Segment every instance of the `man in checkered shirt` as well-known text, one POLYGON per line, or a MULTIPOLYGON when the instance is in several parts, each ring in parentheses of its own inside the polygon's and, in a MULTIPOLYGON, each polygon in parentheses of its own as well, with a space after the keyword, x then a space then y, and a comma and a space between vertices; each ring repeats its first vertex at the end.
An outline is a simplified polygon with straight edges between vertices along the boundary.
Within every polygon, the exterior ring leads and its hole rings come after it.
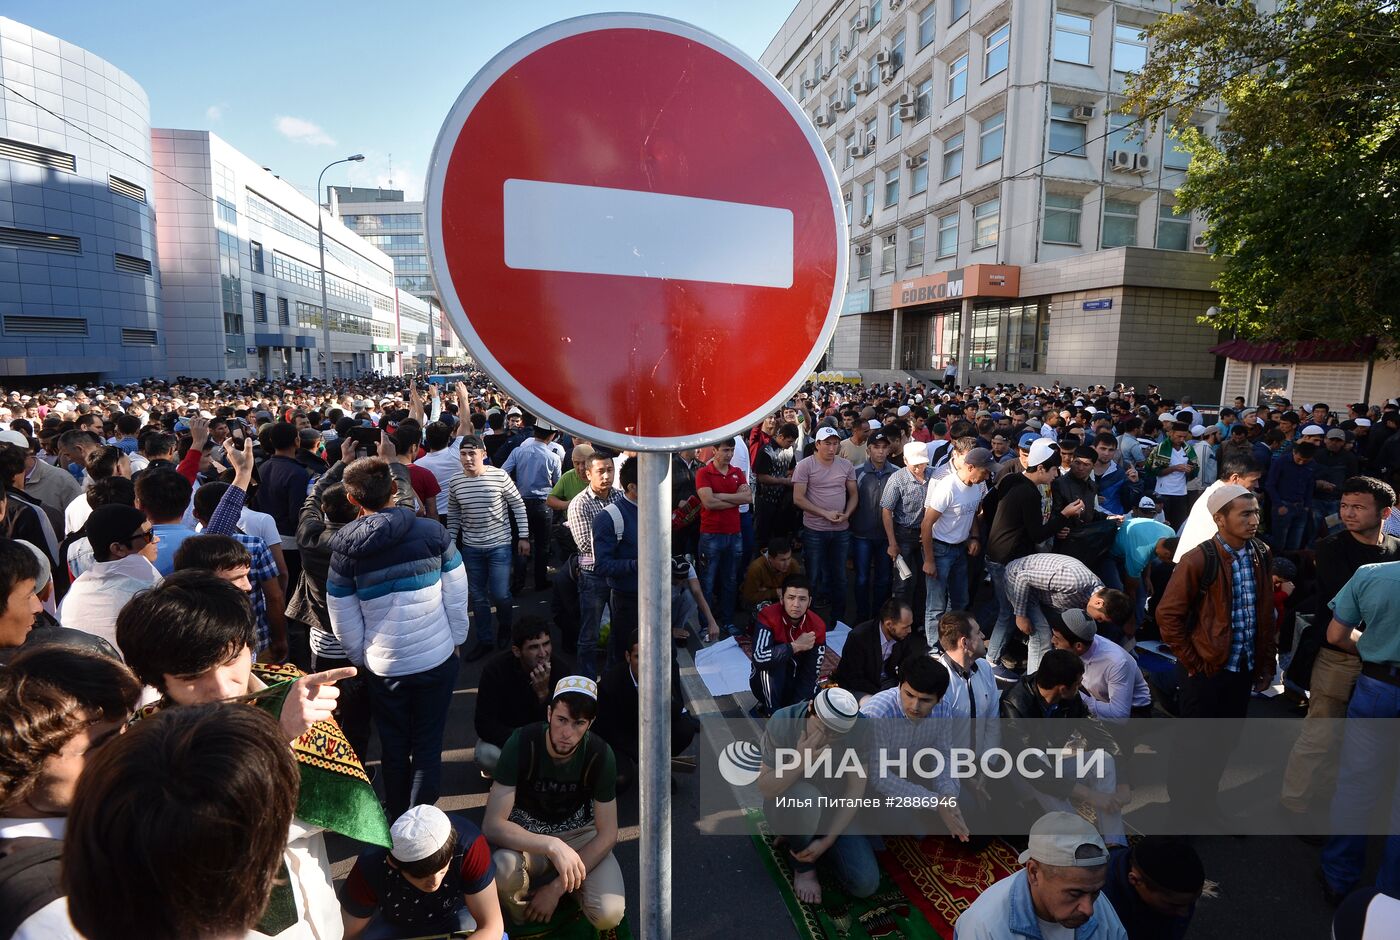
POLYGON ((1094 610, 1094 598, 1104 585, 1096 575, 1074 557, 1049 553, 1038 553, 1015 559, 1006 566, 1007 595, 1018 629, 1028 637, 1027 673, 1034 673, 1044 653, 1051 648, 1050 627, 1046 611, 1085 609, 1097 620, 1103 619, 1100 603, 1098 615, 1094 610))

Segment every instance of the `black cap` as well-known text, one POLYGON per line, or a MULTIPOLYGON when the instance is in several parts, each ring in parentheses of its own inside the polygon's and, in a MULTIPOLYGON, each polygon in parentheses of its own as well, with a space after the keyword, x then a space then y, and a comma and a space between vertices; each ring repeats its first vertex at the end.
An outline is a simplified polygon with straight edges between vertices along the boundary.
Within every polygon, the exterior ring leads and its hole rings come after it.
POLYGON ((871 432, 867 441, 867 445, 876 442, 883 442, 887 443, 891 440, 887 431, 882 428, 871 432))
POLYGON ((85 530, 95 556, 100 561, 109 560, 108 551, 111 544, 115 542, 126 542, 141 529, 146 522, 146 515, 132 506, 114 503, 101 506, 91 512, 85 524, 85 530))
POLYGON ((459 445, 459 450, 472 449, 484 450, 485 448, 481 437, 473 434, 463 436, 459 445))

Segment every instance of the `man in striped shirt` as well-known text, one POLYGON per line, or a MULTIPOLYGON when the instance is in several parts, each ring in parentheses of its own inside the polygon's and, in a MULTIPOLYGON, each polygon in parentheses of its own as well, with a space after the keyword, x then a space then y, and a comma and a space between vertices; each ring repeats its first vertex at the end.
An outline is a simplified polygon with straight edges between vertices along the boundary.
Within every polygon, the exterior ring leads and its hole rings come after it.
MULTIPOLYGON (((512 516, 518 533, 523 536, 529 531, 524 502, 513 481, 504 471, 485 462, 486 452, 480 436, 469 435, 462 438, 459 449, 462 472, 450 479, 447 488, 447 532, 452 542, 460 547, 468 580, 470 605, 476 626, 472 632, 478 639, 465 658, 470 662, 482 658, 494 649, 496 637, 503 642, 509 640, 511 623, 512 516), (493 632, 492 610, 494 602, 500 633, 493 632)), ((519 553, 528 556, 531 546, 526 536, 518 541, 519 553)))
POLYGON ((588 487, 573 498, 568 505, 566 524, 578 549, 580 622, 577 656, 580 674, 591 678, 598 675, 597 646, 599 638, 601 613, 610 593, 606 579, 596 572, 593 545, 593 523, 598 514, 623 494, 613 484, 615 465, 609 451, 596 451, 588 457, 585 469, 588 487))

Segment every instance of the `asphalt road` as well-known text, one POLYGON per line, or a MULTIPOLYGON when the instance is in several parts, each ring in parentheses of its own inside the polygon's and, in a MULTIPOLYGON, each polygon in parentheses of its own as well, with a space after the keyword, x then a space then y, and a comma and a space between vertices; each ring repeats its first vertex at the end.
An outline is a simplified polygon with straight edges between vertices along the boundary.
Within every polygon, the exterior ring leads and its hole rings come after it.
MULTIPOLYGON (((722 822, 717 814, 702 815, 699 786, 714 777, 677 771, 673 793, 672 852, 673 936, 685 940, 728 937, 797 938, 796 930, 748 837, 710 834, 722 822)), ((1221 837, 1196 840, 1215 895, 1201 899, 1190 938, 1264 937, 1273 940, 1324 940, 1330 936, 1331 909, 1325 904, 1315 879, 1319 849, 1291 836, 1221 837)), ((474 735, 472 717, 481 662, 463 666, 449 719, 444 756, 442 809, 463 812, 480 823, 488 788, 473 764, 474 735)), ((619 798, 621 837, 615 853, 626 879, 629 918, 635 930, 640 909, 637 794, 634 789, 619 798)), ((1233 793, 1232 805, 1271 806, 1277 792, 1268 781, 1257 781, 1233 793)), ((329 846, 337 879, 344 879, 353 861, 356 844, 336 837, 329 846)), ((518 609, 549 616, 547 594, 530 594, 519 600, 518 609)), ((1250 714, 1285 715, 1290 708, 1280 699, 1255 701, 1250 714)), ((691 749, 702 766, 714 767, 715 749, 704 734, 691 749)), ((732 721, 739 720, 745 703, 727 698, 716 704, 732 721)), ((374 745, 367 763, 373 766, 378 756, 374 745)))

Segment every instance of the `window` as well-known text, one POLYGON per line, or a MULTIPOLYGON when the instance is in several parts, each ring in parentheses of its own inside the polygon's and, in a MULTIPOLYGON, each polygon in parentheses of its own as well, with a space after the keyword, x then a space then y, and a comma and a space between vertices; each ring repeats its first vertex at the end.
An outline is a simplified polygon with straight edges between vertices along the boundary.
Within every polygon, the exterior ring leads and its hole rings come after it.
POLYGON ((884 206, 888 208, 897 205, 899 198, 900 168, 896 166, 885 171, 884 194, 884 206))
POLYGON ((937 257, 941 259, 956 256, 958 239, 959 217, 956 212, 939 217, 938 223, 937 257))
POLYGON ((900 107, 897 101, 889 105, 889 123, 888 138, 892 139, 898 137, 902 132, 902 120, 900 116, 900 107))
POLYGON ((950 23, 956 22, 969 12, 970 0, 952 0, 951 9, 950 23))
POLYGON ((250 267, 252 272, 260 274, 265 273, 264 256, 262 244, 255 241, 250 241, 250 267))
POLYGON ((266 294, 261 292, 253 292, 253 307, 255 323, 267 323, 267 301, 266 294))
POLYGON ((823 60, 822 55, 819 51, 814 57, 813 62, 813 78, 818 81, 823 80, 823 60))
POLYGON ((1156 245, 1160 249, 1187 251, 1191 248, 1190 220, 1188 215, 1176 215, 1173 206, 1163 204, 1159 208, 1156 245))
POLYGON ((979 138, 979 166, 1001 158, 1004 148, 1005 126, 1005 111, 989 117, 982 122, 979 138))
POLYGON ((1163 166, 1168 169, 1185 170, 1189 168, 1191 161, 1191 156, 1182 139, 1174 129, 1169 129, 1166 138, 1163 157, 1163 166))
POLYGON ((1009 63, 1009 32, 1010 26, 1007 22, 987 36, 985 42, 983 80, 988 79, 1006 70, 1009 63))
POLYGON ((852 198, 849 193, 844 196, 844 203, 845 219, 848 227, 853 224, 852 213, 852 198))
POLYGON ((841 38, 839 28, 832 36, 829 43, 829 57, 834 69, 836 65, 839 60, 840 40, 841 38))
POLYGON ((1052 103, 1048 145, 1049 153, 1086 157, 1086 124, 1072 119, 1073 105, 1057 103, 1052 103))
POLYGON ((916 164, 911 173, 911 195, 916 195, 926 192, 928 184, 928 172, 929 154, 927 150, 914 157, 916 164))
POLYGON ((909 228, 908 237, 907 266, 919 266, 923 265, 926 246, 926 226, 923 222, 909 228))
POLYGON ((1110 248, 1136 245, 1136 235, 1138 216, 1138 204, 1130 201, 1112 199, 1105 199, 1103 213, 1103 227, 1100 246, 1105 249, 1110 248))
POLYGON ((878 89, 880 85, 880 67, 873 54, 868 65, 867 83, 872 90, 878 89))
POLYGON ((883 9, 883 0, 874 0, 870 5, 870 14, 869 21, 872 27, 878 24, 882 21, 883 9))
POLYGON ((973 249, 978 249, 995 246, 998 242, 999 228, 999 198, 993 198, 974 207, 973 211, 974 227, 974 238, 973 249))
POLYGON ((844 166, 848 168, 854 164, 854 156, 852 152, 852 148, 855 143, 855 133, 853 131, 845 136, 843 149, 845 155, 844 162, 844 166))
POLYGON ((862 190, 862 211, 863 217, 873 217, 875 202, 875 183, 871 181, 863 183, 862 190))
POLYGON ((896 262, 897 235, 892 233, 881 238, 881 274, 894 273, 896 262))
POLYGON ((1041 304, 1032 302, 1028 304, 1002 302, 996 305, 973 307, 970 355, 972 369, 979 371, 1037 371, 1041 362, 1048 330, 1048 310, 1043 312, 1041 304))
POLYGON ((941 181, 946 182, 956 178, 961 175, 962 170, 964 133, 958 133, 944 141, 943 147, 942 170, 941 181))
POLYGON ((872 269, 872 260, 870 252, 870 247, 868 244, 863 246, 866 250, 862 253, 858 254, 857 266, 859 280, 867 280, 871 277, 872 269))
POLYGON ((846 86, 846 99, 848 108, 854 109, 857 101, 857 96, 855 86, 859 78, 858 74, 852 76, 846 86))
POLYGON ((916 88, 915 97, 915 119, 916 123, 930 117, 932 104, 932 89, 933 79, 930 77, 920 82, 916 88))
POLYGON ((1089 65, 1091 60, 1092 18, 1057 11, 1054 18, 1054 56, 1056 60, 1076 64, 1089 65))
POLYGON ((1082 196, 1070 194, 1047 193, 1045 197, 1045 214, 1043 230, 1043 241, 1052 244, 1080 245, 1080 223, 1082 212, 1082 196))
POLYGON ((289 303, 287 298, 279 297, 277 303, 279 324, 284 326, 290 325, 289 303))
POLYGON ((866 121, 864 128, 864 142, 869 146, 873 146, 877 139, 878 121, 877 117, 873 116, 866 121))
POLYGON ((1143 144, 1143 136, 1140 123, 1126 115, 1114 113, 1109 115, 1109 124, 1110 132, 1108 138, 1109 151, 1120 150, 1136 153, 1142 152, 1143 144))
POLYGON ((1127 73, 1138 71, 1147 63, 1147 42, 1145 34, 1138 27, 1120 24, 1115 26, 1112 59, 1114 72, 1127 73))
POLYGON ((949 103, 962 99, 966 93, 966 75, 968 63, 968 55, 965 53, 949 65, 947 82, 949 103))
POLYGON ((897 71, 902 67, 904 63, 905 43, 906 35, 904 30, 900 30, 896 35, 891 50, 891 67, 897 71))
POLYGON ((932 43, 935 37, 935 4, 931 1, 920 11, 918 19, 918 46, 921 50, 932 43))

